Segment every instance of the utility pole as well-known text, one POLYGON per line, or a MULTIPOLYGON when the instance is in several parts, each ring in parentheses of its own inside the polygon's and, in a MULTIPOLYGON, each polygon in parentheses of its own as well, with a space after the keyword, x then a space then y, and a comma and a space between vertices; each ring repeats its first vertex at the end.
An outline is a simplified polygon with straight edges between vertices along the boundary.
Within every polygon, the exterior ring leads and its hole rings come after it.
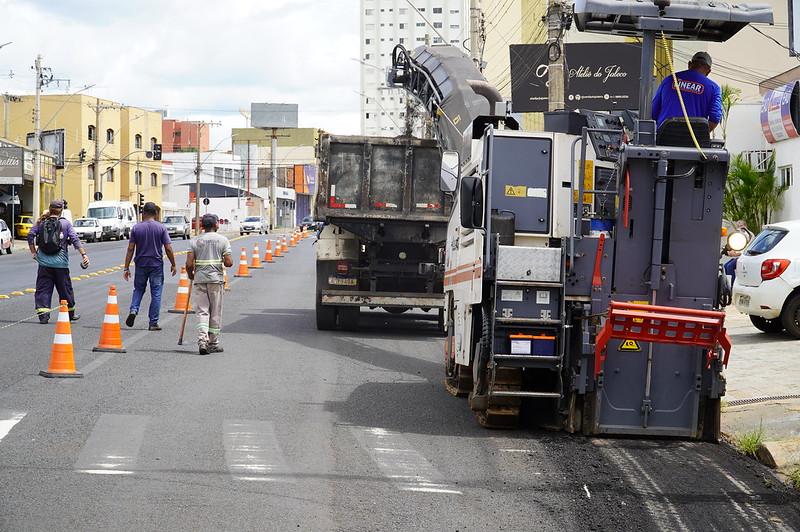
POLYGON ((483 29, 483 17, 480 0, 470 0, 470 54, 477 68, 482 72, 483 70, 482 51, 484 47, 485 39, 485 35, 483 29))
POLYGON ((272 127, 271 148, 271 172, 272 176, 270 194, 270 229, 277 229, 277 158, 278 140, 277 129, 272 127))
MULTIPOLYGON (((136 185, 136 205, 138 206, 140 203, 140 193, 142 177, 140 170, 140 162, 137 157, 136 164, 136 171, 135 175, 136 185)), ((141 221, 141 214, 140 209, 137 208, 137 222, 141 221)))
POLYGON ((548 60, 548 111, 560 110, 565 108, 565 81, 563 45, 562 36, 564 29, 564 16, 566 12, 565 6, 562 0, 548 0, 548 7, 546 17, 548 36, 547 44, 548 60))
POLYGON ((41 135, 40 108, 40 103, 41 89, 43 84, 42 59, 42 55, 37 55, 35 62, 35 91, 34 116, 33 175, 33 185, 32 214, 35 220, 41 214, 40 195, 40 186, 41 173, 39 157, 41 135))
POLYGON ((216 126, 222 124, 219 122, 202 122, 198 122, 197 153, 195 173, 196 178, 195 185, 195 235, 200 235, 200 191, 202 168, 201 157, 200 159, 201 149, 202 129, 206 126, 216 126))

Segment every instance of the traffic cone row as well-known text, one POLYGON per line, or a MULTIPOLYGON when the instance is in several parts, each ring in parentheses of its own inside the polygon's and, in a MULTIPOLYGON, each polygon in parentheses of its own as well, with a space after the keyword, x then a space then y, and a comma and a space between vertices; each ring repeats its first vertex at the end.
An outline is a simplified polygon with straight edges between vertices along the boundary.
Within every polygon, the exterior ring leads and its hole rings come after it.
POLYGON ((262 269, 260 254, 258 243, 255 243, 253 249, 251 260, 250 269, 262 269))
POLYGON ((251 277, 249 270, 247 258, 247 254, 246 249, 242 246, 241 251, 240 260, 238 270, 234 277, 251 277))
POLYGON ((116 287, 112 284, 109 289, 105 314, 101 330, 100 340, 97 346, 92 349, 96 352, 108 352, 125 353, 126 351, 122 344, 117 296, 116 287))
POLYGON ((274 262, 273 258, 272 249, 272 241, 267 239, 266 244, 266 249, 264 258, 264 262, 266 263, 270 263, 274 262))
POLYGON ((189 300, 189 295, 190 285, 187 272, 185 266, 181 268, 178 287, 174 307, 167 312, 171 313, 184 314, 185 312, 194 313, 189 300))
POLYGON ((68 308, 67 300, 61 300, 51 352, 51 356, 47 371, 40 371, 40 376, 51 378, 78 378, 83 377, 83 374, 76 371, 68 308))

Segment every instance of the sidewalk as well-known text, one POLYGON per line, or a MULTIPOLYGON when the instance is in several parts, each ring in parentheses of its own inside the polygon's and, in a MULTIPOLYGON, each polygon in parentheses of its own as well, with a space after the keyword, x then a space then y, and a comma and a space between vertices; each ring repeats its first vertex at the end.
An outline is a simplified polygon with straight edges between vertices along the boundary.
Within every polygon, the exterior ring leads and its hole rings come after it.
POLYGON ((796 340, 785 334, 767 334, 760 331, 751 324, 748 316, 740 313, 733 307, 727 307, 726 326, 732 341, 733 348, 728 367, 725 373, 727 380, 727 391, 724 401, 721 430, 734 440, 746 433, 763 429, 765 442, 794 440, 791 446, 796 456, 800 451, 800 340, 796 340))

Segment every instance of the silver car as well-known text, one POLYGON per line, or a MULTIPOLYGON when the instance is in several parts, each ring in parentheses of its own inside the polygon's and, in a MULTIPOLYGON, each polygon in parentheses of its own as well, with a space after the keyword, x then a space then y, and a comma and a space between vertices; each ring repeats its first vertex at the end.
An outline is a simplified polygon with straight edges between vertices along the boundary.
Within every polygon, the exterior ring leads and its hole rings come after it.
POLYGON ((166 227, 171 238, 182 237, 183 239, 187 239, 190 237, 191 229, 190 225, 186 217, 179 215, 171 215, 166 217, 163 223, 166 227))

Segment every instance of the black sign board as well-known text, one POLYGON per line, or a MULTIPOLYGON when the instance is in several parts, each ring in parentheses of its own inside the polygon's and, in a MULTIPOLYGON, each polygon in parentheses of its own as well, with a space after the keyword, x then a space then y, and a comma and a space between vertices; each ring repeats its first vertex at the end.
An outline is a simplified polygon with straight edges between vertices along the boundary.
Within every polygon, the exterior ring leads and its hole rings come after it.
MULTIPOLYGON (((637 43, 576 43, 565 45, 566 68, 569 74, 565 89, 565 104, 567 109, 613 110, 638 109, 641 48, 637 43)), ((510 45, 513 112, 544 112, 548 110, 548 65, 546 44, 510 45)))

